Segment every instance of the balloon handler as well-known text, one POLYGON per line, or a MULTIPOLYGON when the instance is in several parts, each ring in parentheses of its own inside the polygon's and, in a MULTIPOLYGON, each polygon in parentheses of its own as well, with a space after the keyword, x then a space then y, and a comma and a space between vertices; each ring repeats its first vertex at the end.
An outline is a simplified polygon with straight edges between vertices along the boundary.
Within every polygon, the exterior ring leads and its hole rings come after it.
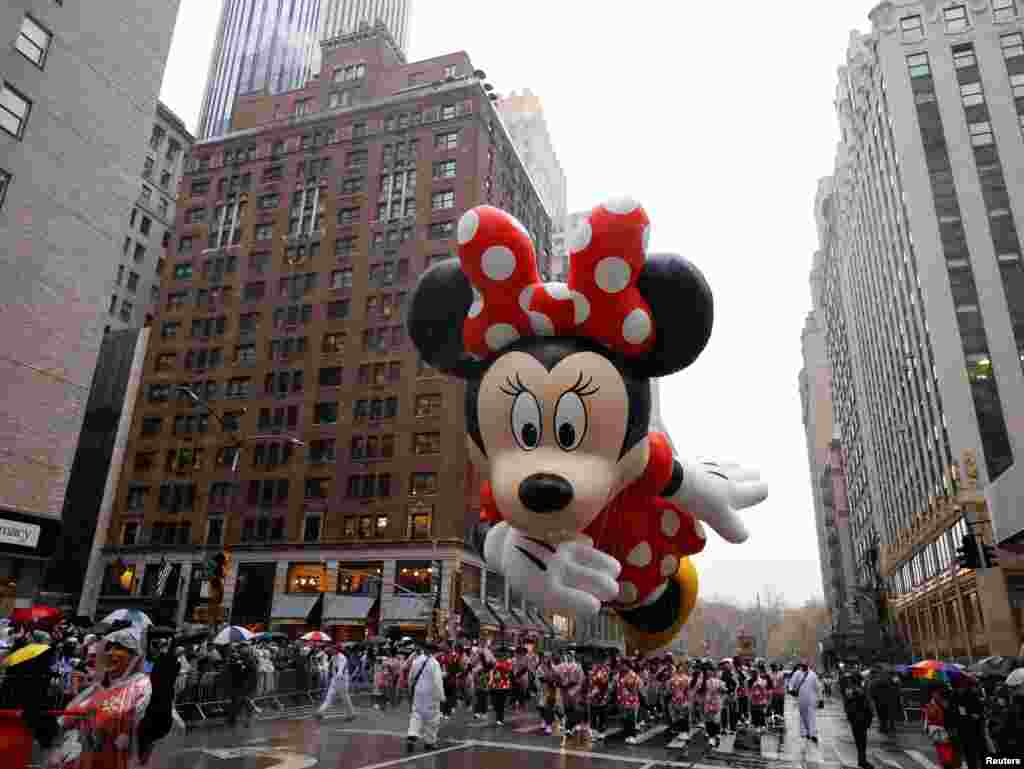
POLYGON ((530 235, 518 220, 497 208, 482 205, 463 214, 457 227, 459 257, 440 262, 423 274, 413 294, 408 322, 410 336, 425 362, 466 382, 465 410, 470 456, 482 475, 481 519, 472 536, 488 565, 505 575, 511 586, 550 610, 592 617, 607 603, 619 613, 631 647, 644 654, 667 646, 682 628, 697 599, 697 574, 688 557, 705 548, 705 523, 730 543, 744 542, 748 533, 737 511, 765 500, 768 490, 757 473, 730 463, 684 461, 675 457, 667 435, 650 432, 651 379, 680 371, 695 361, 710 339, 713 314, 712 292, 700 271, 680 255, 647 253, 650 224, 643 207, 627 196, 596 206, 571 235, 568 283, 542 283, 530 235))

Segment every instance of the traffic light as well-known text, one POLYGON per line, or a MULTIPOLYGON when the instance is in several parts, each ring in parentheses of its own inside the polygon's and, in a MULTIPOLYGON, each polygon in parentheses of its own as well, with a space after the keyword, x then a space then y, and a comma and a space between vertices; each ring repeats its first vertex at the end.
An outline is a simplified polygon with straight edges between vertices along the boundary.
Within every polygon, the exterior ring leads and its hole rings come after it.
POLYGON ((961 547, 957 548, 957 560, 960 568, 969 569, 976 569, 981 568, 979 557, 976 537, 972 534, 963 535, 961 547))
POLYGON ((984 544, 982 547, 982 568, 995 568, 998 564, 998 558, 992 545, 984 544))

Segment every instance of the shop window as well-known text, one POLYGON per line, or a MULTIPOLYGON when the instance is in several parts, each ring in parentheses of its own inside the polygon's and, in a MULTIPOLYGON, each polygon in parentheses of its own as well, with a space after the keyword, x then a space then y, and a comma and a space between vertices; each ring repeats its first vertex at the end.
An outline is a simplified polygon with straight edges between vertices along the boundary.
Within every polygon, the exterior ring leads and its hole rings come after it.
POLYGON ((339 565, 338 584, 338 593, 344 595, 357 595, 379 597, 383 570, 381 563, 348 563, 339 565))
POLYGON ((321 593, 325 580, 325 567, 321 564, 293 564, 289 566, 287 584, 289 593, 321 593))
POLYGON ((432 586, 432 563, 428 561, 401 561, 396 564, 396 586, 394 592, 396 596, 409 593, 430 594, 432 586))

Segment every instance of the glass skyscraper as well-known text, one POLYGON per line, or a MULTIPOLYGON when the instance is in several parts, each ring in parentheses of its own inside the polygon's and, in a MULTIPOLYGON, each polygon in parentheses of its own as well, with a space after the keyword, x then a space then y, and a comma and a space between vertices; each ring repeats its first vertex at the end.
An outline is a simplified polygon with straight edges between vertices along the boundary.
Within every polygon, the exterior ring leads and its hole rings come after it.
POLYGON ((256 91, 279 93, 301 87, 319 70, 321 40, 356 31, 362 22, 383 22, 404 54, 408 41, 411 0, 225 0, 210 66, 197 134, 200 141, 226 135, 230 124, 234 103, 238 95, 256 91))

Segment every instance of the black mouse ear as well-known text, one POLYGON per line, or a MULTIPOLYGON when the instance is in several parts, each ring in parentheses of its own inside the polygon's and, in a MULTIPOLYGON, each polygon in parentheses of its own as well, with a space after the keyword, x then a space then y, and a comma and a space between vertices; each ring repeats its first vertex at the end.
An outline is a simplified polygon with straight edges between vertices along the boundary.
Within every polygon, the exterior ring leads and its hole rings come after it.
POLYGON ((423 360, 444 373, 465 379, 477 376, 485 364, 470 357, 463 347, 463 326, 474 297, 468 277, 463 273, 458 258, 450 258, 434 265, 422 274, 412 295, 407 324, 409 335, 423 360))
POLYGON ((713 299, 711 290, 701 271, 683 257, 675 254, 648 254, 642 271, 638 279, 637 287, 652 311, 657 332, 654 348, 644 357, 630 360, 630 368, 638 374, 649 377, 659 377, 680 371, 694 362, 708 343, 713 326, 713 299))

